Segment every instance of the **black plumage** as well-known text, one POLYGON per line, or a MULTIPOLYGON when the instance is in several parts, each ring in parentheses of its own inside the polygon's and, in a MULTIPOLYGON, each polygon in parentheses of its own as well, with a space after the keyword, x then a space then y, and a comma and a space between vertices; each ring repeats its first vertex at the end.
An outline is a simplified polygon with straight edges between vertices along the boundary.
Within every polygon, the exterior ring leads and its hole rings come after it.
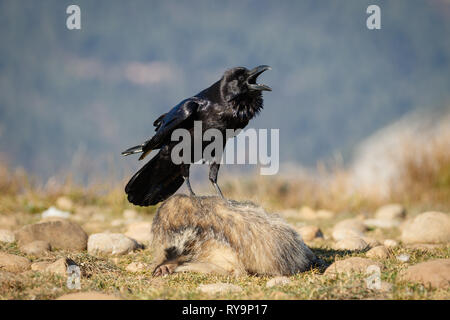
MULTIPOLYGON (((263 107, 262 91, 272 91, 268 86, 256 83, 257 76, 271 67, 263 65, 250 70, 243 67, 233 68, 225 72, 222 78, 211 86, 192 97, 182 101, 168 112, 160 116, 154 123, 156 134, 149 140, 140 145, 128 149, 121 154, 126 155, 141 153, 140 161, 153 150, 159 149, 158 153, 131 178, 125 188, 129 201, 134 204, 142 206, 154 205, 164 200, 177 191, 184 181, 192 195, 194 194, 189 182, 189 171, 190 163, 174 164, 171 158, 171 150, 179 141, 171 141, 172 132, 176 129, 183 128, 188 130, 194 140, 194 121, 201 121, 203 132, 212 128, 219 130, 224 138, 223 149, 225 145, 226 129, 243 129, 248 123, 263 107)), ((223 197, 222 193, 217 183, 217 178, 220 162, 211 162, 209 177, 219 195, 223 197)), ((202 150, 211 142, 202 142, 202 150)), ((201 160, 193 157, 191 163, 201 160)))

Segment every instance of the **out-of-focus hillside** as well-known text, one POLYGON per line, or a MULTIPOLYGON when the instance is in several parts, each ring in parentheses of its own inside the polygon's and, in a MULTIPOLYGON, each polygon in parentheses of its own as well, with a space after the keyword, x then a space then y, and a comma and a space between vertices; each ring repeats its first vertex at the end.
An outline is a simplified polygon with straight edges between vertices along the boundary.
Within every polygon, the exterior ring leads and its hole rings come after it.
POLYGON ((386 196, 398 190, 398 187, 405 183, 409 185, 408 192, 413 192, 410 184, 414 179, 423 186, 434 187, 450 183, 450 106, 449 108, 431 111, 423 110, 408 114, 392 124, 378 131, 359 145, 355 150, 355 156, 351 166, 352 178, 355 189, 364 190, 380 196, 386 196))
POLYGON ((273 71, 264 75, 264 82, 272 86, 274 91, 265 95, 265 110, 250 126, 280 129, 280 155, 282 161, 310 165, 340 152, 347 161, 355 145, 378 129, 391 123, 410 110, 443 106, 449 100, 450 74, 450 9, 447 1, 377 1, 382 10, 382 30, 370 31, 365 27, 366 7, 374 1, 226 1, 190 1, 186 3, 161 1, 76 1, 82 12, 82 31, 68 31, 65 26, 67 1, 10 1, 0 1, 0 152, 14 167, 23 166, 31 173, 45 178, 69 171, 80 181, 93 180, 93 174, 120 178, 124 170, 137 168, 137 161, 119 158, 120 151, 147 138, 152 132, 151 124, 155 118, 182 99, 196 93, 216 80, 226 68, 239 65, 252 66, 265 63, 273 66, 273 71))

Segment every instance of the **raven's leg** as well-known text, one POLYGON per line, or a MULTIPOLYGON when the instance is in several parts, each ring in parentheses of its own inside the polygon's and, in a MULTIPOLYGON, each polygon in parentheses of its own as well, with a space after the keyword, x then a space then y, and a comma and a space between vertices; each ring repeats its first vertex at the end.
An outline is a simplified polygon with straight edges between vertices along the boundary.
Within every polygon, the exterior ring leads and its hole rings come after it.
POLYGON ((195 194, 192 189, 189 178, 189 169, 190 165, 188 164, 183 164, 182 167, 182 175, 185 181, 191 196, 195 196, 195 194))
POLYGON ((220 188, 217 183, 217 179, 218 173, 220 167, 220 163, 213 162, 210 166, 209 179, 215 187, 216 191, 221 198, 225 200, 226 200, 222 193, 220 188))

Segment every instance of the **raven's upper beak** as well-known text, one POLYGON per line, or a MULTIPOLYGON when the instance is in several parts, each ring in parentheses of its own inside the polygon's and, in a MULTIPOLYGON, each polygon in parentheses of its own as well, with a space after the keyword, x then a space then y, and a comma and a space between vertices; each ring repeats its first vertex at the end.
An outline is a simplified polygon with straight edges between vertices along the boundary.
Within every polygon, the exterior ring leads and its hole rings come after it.
POLYGON ((248 72, 247 83, 248 88, 252 90, 267 91, 272 91, 272 90, 269 86, 262 84, 257 84, 256 81, 257 77, 265 71, 267 70, 271 70, 271 67, 266 65, 262 65, 257 67, 256 67, 248 72))

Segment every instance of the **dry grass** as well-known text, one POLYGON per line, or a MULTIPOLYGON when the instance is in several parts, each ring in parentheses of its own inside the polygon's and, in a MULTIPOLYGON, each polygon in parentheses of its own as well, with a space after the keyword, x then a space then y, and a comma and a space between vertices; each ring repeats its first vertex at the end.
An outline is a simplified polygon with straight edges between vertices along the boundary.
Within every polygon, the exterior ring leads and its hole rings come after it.
POLYGON ((401 199, 405 202, 420 202, 450 204, 450 129, 438 136, 431 137, 426 145, 417 145, 412 140, 405 144, 402 151, 401 164, 402 169, 399 176, 401 183, 393 196, 401 199))
MULTIPOLYGON (((270 278, 256 276, 232 277, 191 273, 175 274, 162 278, 152 278, 151 269, 135 273, 125 271, 126 266, 133 261, 150 262, 151 253, 148 249, 135 252, 129 255, 115 258, 109 257, 94 257, 86 253, 72 253, 61 251, 52 252, 50 256, 43 258, 27 257, 34 261, 55 260, 60 257, 69 257, 82 267, 81 291, 97 291, 118 296, 125 299, 317 299, 448 299, 450 292, 444 289, 434 289, 420 285, 397 281, 397 274, 408 265, 397 260, 395 256, 406 253, 411 256, 411 264, 436 258, 448 258, 450 254, 450 247, 444 247, 429 251, 424 251, 402 248, 394 249, 392 258, 383 261, 382 280, 393 285, 392 291, 371 290, 367 288, 364 274, 324 276, 316 269, 290 277, 291 283, 286 286, 267 288, 266 283, 270 278), (199 292, 198 285, 222 282, 239 285, 244 291, 237 293, 221 293, 213 295, 199 292)), ((66 287, 66 278, 62 276, 43 272, 28 271, 20 274, 9 274, 9 278, 4 279, 0 278, 0 299, 53 299, 64 294, 77 292, 66 287)), ((363 253, 353 253, 328 249, 328 243, 322 243, 313 247, 316 252, 329 262, 353 256, 365 257, 363 253)), ((15 245, 4 245, 0 245, 0 251, 22 255, 15 245)))

